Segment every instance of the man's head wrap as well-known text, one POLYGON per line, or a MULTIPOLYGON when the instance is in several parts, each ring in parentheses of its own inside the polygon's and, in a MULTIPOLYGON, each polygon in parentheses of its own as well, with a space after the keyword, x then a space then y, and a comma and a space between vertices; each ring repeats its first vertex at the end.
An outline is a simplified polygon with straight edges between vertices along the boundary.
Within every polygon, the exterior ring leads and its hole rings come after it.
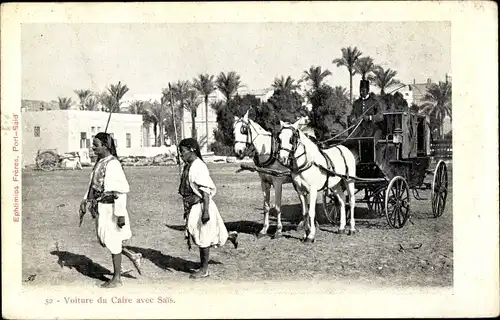
POLYGON ((203 160, 201 154, 200 148, 198 143, 196 139, 192 138, 187 138, 182 140, 181 140, 179 144, 179 150, 182 146, 183 147, 187 148, 194 152, 197 156, 199 158, 202 160, 203 160))
POLYGON ((94 137, 97 139, 102 142, 100 143, 107 148, 114 157, 118 158, 115 144, 114 140, 110 134, 102 132, 100 132, 94 137))

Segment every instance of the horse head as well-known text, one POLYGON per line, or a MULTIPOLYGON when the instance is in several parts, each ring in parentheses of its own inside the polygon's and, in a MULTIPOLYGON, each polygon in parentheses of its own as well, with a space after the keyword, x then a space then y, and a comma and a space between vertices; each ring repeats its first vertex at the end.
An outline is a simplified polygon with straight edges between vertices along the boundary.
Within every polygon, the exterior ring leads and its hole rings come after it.
POLYGON ((299 138, 299 129, 301 118, 296 123, 290 124, 286 122, 280 121, 280 130, 278 136, 279 145, 278 160, 282 165, 289 167, 291 164, 290 158, 291 159, 295 153, 297 149, 299 138))
POLYGON ((248 116, 249 112, 248 110, 242 118, 235 116, 233 126, 233 132, 235 139, 234 150, 238 158, 242 159, 244 157, 244 153, 247 147, 252 141, 251 137, 251 133, 249 127, 249 120, 248 116))
POLYGON ((299 130, 304 133, 304 134, 310 138, 316 139, 316 137, 314 129, 311 125, 310 120, 308 116, 304 116, 300 118, 294 123, 297 123, 298 125, 298 130, 299 130))

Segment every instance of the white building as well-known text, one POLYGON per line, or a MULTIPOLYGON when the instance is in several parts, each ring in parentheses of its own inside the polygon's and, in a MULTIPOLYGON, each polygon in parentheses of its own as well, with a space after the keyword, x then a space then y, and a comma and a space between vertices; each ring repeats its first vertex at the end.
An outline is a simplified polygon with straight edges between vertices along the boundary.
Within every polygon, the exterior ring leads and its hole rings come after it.
MULTIPOLYGON (((68 152, 74 152, 84 148, 91 148, 93 138, 97 133, 105 130, 108 119, 109 113, 98 111, 60 110, 49 110, 33 112, 21 112, 22 129, 23 165, 34 164, 39 149, 54 149, 60 154, 68 152)), ((143 148, 143 121, 141 115, 113 113, 108 128, 107 132, 111 134, 115 140, 119 156, 135 155, 138 148, 143 148)))

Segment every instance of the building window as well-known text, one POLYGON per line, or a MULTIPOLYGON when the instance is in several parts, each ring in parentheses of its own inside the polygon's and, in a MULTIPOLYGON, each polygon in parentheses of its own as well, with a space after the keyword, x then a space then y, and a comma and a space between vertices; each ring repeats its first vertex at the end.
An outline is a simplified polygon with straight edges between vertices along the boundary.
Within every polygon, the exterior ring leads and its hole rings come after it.
POLYGON ((109 134, 114 141, 116 149, 117 148, 118 148, 117 138, 116 140, 114 137, 114 133, 109 133, 109 134))
POLYGON ((82 149, 85 148, 89 148, 88 144, 86 143, 88 142, 87 139, 87 133, 85 132, 81 132, 80 144, 80 148, 82 149))
POLYGON ((126 148, 131 148, 131 135, 130 133, 126 133, 126 148))
POLYGON ((40 137, 40 128, 39 126, 35 126, 34 129, 34 137, 40 137))

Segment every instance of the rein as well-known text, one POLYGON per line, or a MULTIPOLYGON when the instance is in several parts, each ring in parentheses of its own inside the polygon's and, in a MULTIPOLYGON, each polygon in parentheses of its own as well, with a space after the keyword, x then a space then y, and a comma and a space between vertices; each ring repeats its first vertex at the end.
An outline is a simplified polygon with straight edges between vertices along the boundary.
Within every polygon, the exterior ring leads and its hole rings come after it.
MULTIPOLYGON (((322 144, 326 143, 335 139, 347 132, 354 127, 354 128, 350 134, 345 138, 341 141, 336 144, 337 145, 342 144, 349 139, 364 120, 363 117, 366 113, 372 109, 375 105, 379 103, 379 101, 375 101, 370 107, 366 108, 366 110, 359 116, 359 120, 354 124, 350 126, 346 129, 340 133, 328 139, 319 142, 322 144)), ((388 93, 391 94, 396 91, 407 85, 403 85, 395 89, 388 93)))

